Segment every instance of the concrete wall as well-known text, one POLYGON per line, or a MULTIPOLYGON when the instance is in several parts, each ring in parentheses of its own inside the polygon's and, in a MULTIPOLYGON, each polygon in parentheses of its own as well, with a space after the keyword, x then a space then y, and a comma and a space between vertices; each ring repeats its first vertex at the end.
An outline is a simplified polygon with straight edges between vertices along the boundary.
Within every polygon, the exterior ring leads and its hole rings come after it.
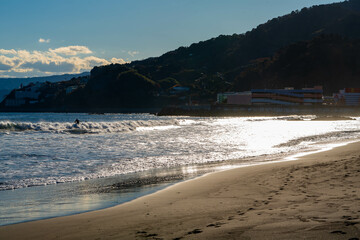
POLYGON ((227 103, 229 104, 246 105, 251 105, 251 101, 252 97, 251 94, 236 94, 232 95, 228 95, 227 98, 227 103))

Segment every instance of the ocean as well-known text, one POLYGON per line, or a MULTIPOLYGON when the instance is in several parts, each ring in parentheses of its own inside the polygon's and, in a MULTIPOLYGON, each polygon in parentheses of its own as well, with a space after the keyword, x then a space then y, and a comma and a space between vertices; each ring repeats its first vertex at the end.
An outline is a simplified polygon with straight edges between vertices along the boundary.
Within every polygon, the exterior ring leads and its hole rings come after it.
POLYGON ((336 144, 354 141, 360 137, 360 118, 354 117, 350 120, 332 121, 313 121, 315 116, 246 117, 161 117, 149 114, 108 114, 96 115, 80 113, 0 113, 0 225, 5 225, 34 220, 74 214, 113 206, 159 190, 177 182, 193 178, 206 173, 232 168, 281 160, 296 153, 320 150, 336 144), (80 119, 79 125, 74 123, 74 119, 80 119))

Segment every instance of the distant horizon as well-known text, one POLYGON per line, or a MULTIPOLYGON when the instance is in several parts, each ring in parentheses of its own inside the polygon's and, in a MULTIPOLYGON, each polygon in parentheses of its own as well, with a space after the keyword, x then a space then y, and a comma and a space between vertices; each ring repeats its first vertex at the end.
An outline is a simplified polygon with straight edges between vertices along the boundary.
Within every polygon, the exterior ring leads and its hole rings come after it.
POLYGON ((55 74, 43 76, 39 76, 23 77, 4 77, 0 76, 0 80, 7 79, 25 79, 40 78, 44 78, 56 76, 60 76, 73 75, 83 75, 81 74, 89 73, 90 75, 90 71, 83 71, 85 72, 77 73, 69 73, 55 74))
POLYGON ((94 67, 114 63, 124 63, 159 56, 169 51, 213 38, 222 35, 242 34, 275 17, 282 16, 303 8, 343 1, 319 0, 305 0, 299 1, 277 0, 273 1, 263 0, 246 0, 242 1, 230 0, 221 3, 215 0, 200 0, 193 3, 189 0, 177 1, 156 0, 150 1, 142 0, 136 1, 124 0, 120 1, 108 0, 100 3, 94 0, 58 1, 34 0, 36 1, 15 0, 0 2, 0 26, 5 34, 0 40, 0 78, 21 78, 38 77, 67 74, 76 74, 89 71, 94 67))

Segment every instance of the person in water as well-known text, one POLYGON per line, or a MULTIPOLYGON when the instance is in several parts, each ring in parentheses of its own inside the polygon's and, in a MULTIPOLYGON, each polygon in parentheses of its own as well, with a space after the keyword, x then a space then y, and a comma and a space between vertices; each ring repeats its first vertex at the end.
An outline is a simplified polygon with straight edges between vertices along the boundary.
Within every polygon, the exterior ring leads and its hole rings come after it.
POLYGON ((76 119, 74 122, 75 124, 79 124, 80 123, 79 119, 76 119))

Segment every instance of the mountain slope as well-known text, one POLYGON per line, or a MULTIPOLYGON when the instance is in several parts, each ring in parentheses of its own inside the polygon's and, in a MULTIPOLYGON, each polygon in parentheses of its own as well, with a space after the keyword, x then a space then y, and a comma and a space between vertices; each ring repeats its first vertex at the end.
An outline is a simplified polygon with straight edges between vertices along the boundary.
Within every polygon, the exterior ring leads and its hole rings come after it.
MULTIPOLYGON (((79 103, 83 102, 87 106, 95 104, 99 107, 108 107, 107 101, 112 103, 119 102, 124 106, 129 105, 133 106, 132 99, 122 100, 120 91, 117 98, 115 94, 106 94, 105 88, 114 82, 119 81, 118 76, 123 72, 133 68, 138 74, 159 84, 161 92, 165 91, 160 83, 167 78, 191 89, 186 95, 191 95, 192 99, 202 102, 213 102, 218 92, 233 90, 249 90, 253 85, 253 79, 249 77, 240 78, 244 75, 243 71, 257 64, 256 59, 268 58, 281 48, 300 41, 307 41, 324 34, 335 34, 354 39, 360 38, 360 1, 356 0, 346 1, 347 2, 316 6, 309 8, 305 8, 300 11, 295 11, 287 15, 273 19, 244 34, 236 34, 229 36, 222 35, 216 38, 194 44, 188 47, 182 47, 158 57, 137 61, 124 65, 115 64, 94 68, 91 72, 91 76, 88 84, 83 93, 83 101, 76 101, 79 103), (101 91, 101 98, 98 97, 101 91)), ((275 80, 271 86, 276 88, 285 85, 275 80)), ((305 87, 299 83, 304 80, 300 76, 295 87, 305 87)), ((158 99, 159 106, 170 99, 158 99)), ((333 90, 335 86, 327 87, 325 81, 324 85, 325 89, 333 90)), ((148 98, 143 104, 148 105, 152 102, 148 98)), ((324 66, 318 71, 326 71, 324 66)), ((142 105, 140 100, 138 107, 142 105)), ((152 99, 156 99, 155 94, 152 99)))
POLYGON ((318 35, 331 33, 354 38, 360 38, 360 1, 356 0, 346 2, 305 8, 300 11, 295 11, 287 15, 273 19, 244 34, 228 36, 221 36, 186 47, 182 47, 178 49, 167 53, 157 58, 152 58, 142 61, 132 62, 130 66, 136 68, 139 72, 156 81, 166 77, 181 78, 182 73, 186 70, 191 70, 208 74, 212 74, 219 72, 226 74, 230 82, 235 75, 241 72, 243 66, 249 64, 249 61, 261 57, 269 57, 282 47, 289 45, 298 41, 309 40, 318 35))
POLYGON ((58 101, 53 102, 60 106, 64 104, 70 107, 74 106, 78 109, 83 108, 150 107, 155 106, 159 107, 168 104, 185 104, 189 98, 207 103, 215 101, 217 92, 249 90, 254 87, 265 87, 278 88, 290 86, 299 88, 308 87, 319 84, 324 86, 325 92, 329 94, 341 88, 358 86, 355 79, 360 79, 358 52, 358 42, 360 38, 360 0, 351 0, 345 2, 311 7, 296 11, 284 16, 273 19, 244 34, 235 34, 231 36, 221 36, 186 47, 182 47, 158 57, 133 62, 125 65, 113 64, 92 69, 89 81, 85 87, 77 90, 58 101), (174 96, 168 88, 172 85, 187 87, 188 91, 174 96), (342 77, 347 81, 338 81, 342 77), (279 49, 283 50, 274 55, 279 49))
POLYGON ((360 39, 353 40, 336 35, 322 35, 310 41, 299 42, 286 47, 277 52, 272 58, 259 59, 257 64, 248 68, 239 76, 235 79, 235 89, 241 89, 246 82, 249 88, 274 88, 293 87, 297 88, 312 87, 315 85, 320 85, 324 86, 324 93, 330 95, 335 92, 346 87, 360 87, 360 39))

